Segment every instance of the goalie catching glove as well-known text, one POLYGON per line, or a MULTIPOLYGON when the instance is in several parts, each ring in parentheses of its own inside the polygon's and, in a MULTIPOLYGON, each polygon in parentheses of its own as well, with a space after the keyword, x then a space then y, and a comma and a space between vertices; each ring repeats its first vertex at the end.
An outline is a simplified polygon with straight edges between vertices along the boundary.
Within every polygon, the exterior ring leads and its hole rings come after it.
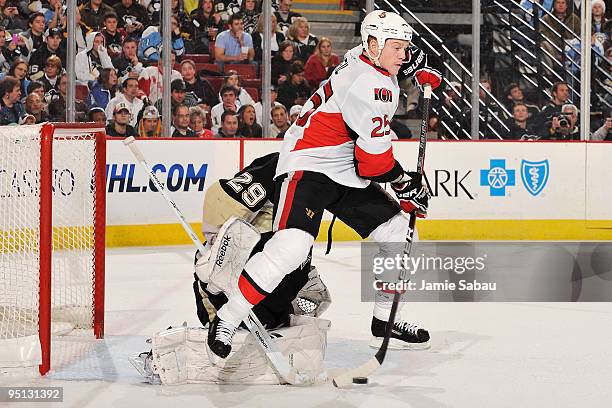
POLYGON ((417 172, 406 172, 400 181, 390 184, 400 202, 401 209, 407 213, 416 212, 417 217, 425 219, 428 206, 428 202, 430 197, 430 193, 425 183, 423 183, 422 175, 417 172))

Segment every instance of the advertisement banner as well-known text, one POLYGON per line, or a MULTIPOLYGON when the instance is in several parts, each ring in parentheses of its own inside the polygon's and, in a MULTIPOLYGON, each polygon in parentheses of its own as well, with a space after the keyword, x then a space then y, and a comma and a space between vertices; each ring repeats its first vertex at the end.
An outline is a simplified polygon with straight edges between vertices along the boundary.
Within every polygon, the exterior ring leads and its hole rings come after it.
MULTIPOLYGON (((201 222, 204 191, 211 183, 220 178, 230 176, 238 171, 239 163, 239 141, 191 140, 137 140, 136 142, 156 175, 169 191, 172 198, 183 213, 189 222, 201 222)), ((120 141, 110 140, 108 144, 107 163, 107 225, 169 224, 177 223, 177 219, 162 196, 158 193, 140 164, 136 161, 129 148, 120 141)))

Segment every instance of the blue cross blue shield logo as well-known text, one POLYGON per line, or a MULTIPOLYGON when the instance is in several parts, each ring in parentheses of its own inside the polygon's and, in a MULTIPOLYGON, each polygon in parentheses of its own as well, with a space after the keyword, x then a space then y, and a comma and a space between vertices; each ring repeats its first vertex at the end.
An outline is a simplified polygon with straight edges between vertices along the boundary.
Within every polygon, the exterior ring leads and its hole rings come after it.
POLYGON ((543 190, 547 183, 549 175, 549 162, 546 160, 535 162, 525 160, 521 160, 521 176, 524 186, 531 195, 536 196, 543 190))
POLYGON ((503 159, 490 159, 490 169, 480 169, 480 186, 489 186, 490 196, 506 196, 506 187, 515 186, 516 184, 515 170, 506 168, 506 161, 503 159))

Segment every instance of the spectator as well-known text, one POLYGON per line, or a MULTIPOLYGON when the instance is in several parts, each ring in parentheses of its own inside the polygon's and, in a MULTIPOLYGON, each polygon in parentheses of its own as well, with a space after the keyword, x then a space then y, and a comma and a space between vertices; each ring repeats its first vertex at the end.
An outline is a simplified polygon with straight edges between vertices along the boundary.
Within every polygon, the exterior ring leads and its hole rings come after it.
POLYGON ((221 117, 221 126, 218 131, 214 138, 230 138, 237 137, 238 127, 238 120, 236 112, 232 110, 226 110, 221 117))
POLYGON ((537 128, 542 130, 550 128, 552 118, 560 113, 563 106, 568 101, 569 95, 569 87, 567 83, 562 81, 560 81, 553 84, 551 92, 551 99, 547 105, 545 105, 541 111, 537 121, 537 128))
POLYGON ((303 106, 301 105, 296 105, 292 106, 289 112, 289 119, 291 124, 293 124, 297 119, 300 113, 303 106))
POLYGON ((218 98, 209 82, 205 79, 201 78, 197 75, 195 61, 187 59, 181 62, 181 73, 184 80, 187 94, 192 93, 198 101, 197 103, 205 110, 210 111, 213 106, 218 103, 218 98))
POLYGON ((612 116, 608 115, 603 125, 591 135, 591 140, 596 141, 612 141, 612 116))
POLYGON ((114 98, 117 89, 118 79, 116 72, 113 68, 105 68, 102 69, 98 78, 93 84, 90 91, 87 104, 89 108, 96 107, 96 106, 105 109, 110 100, 114 98))
POLYGON ((156 138, 161 137, 162 123, 159 114, 157 110, 154 106, 150 105, 151 106, 146 106, 143 110, 142 118, 140 120, 138 126, 138 137, 145 138, 156 138))
POLYGON ((11 4, 7 5, 7 1, 4 1, 0 7, 0 24, 8 30, 21 30, 25 28, 24 20, 20 17, 18 8, 11 4))
POLYGON ((293 42, 295 50, 295 57, 305 63, 313 53, 318 41, 317 37, 310 33, 310 27, 306 18, 302 17, 298 17, 294 21, 287 32, 287 38, 293 42))
MULTIPOLYGON (((255 61, 261 63, 263 56, 263 41, 264 19, 263 14, 260 14, 257 23, 256 27, 252 34, 253 44, 255 52, 255 61)), ((278 30, 275 14, 271 15, 271 54, 273 59, 278 53, 280 44, 285 40, 284 34, 278 30)))
POLYGON ((24 105, 20 102, 21 98, 21 86, 19 80, 16 78, 11 76, 7 76, 0 81, 0 94, 2 98, 0 102, 0 125, 18 124, 20 119, 26 114, 24 105))
POLYGON ((571 104, 564 104, 562 107, 561 113, 552 117, 550 124, 547 129, 548 130, 547 134, 542 137, 543 140, 579 140, 580 136, 579 127, 577 126, 578 118, 578 111, 577 107, 571 104))
MULTIPOLYGON (((43 13, 45 17, 45 21, 49 29, 56 28, 63 29, 64 25, 65 25, 66 15, 65 13, 67 8, 63 3, 63 0, 48 0, 49 6, 43 13)), ((80 20, 80 15, 78 7, 76 10, 77 18, 77 25, 80 20)))
POLYGON ((118 29, 118 15, 113 11, 108 13, 104 17, 104 27, 101 31, 104 37, 109 56, 113 59, 119 56, 122 52, 122 45, 126 36, 124 28, 118 29))
MULTIPOLYGON (((171 82, 171 108, 173 113, 177 105, 186 105, 189 109, 189 107, 197 105, 197 100, 192 96, 189 98, 186 97, 186 89, 184 81, 181 79, 176 79, 171 82)), ((162 99, 158 99, 155 105, 157 109, 160 113, 163 112, 162 108, 163 106, 162 99)))
POLYGON ((215 7, 215 12, 220 14, 223 22, 228 22, 232 15, 240 15, 240 6, 241 0, 215 0, 214 9, 215 7))
MULTIPOLYGON (((466 105, 461 97, 462 85, 458 82, 450 82, 447 86, 445 91, 437 104, 435 109, 438 113, 437 121, 438 135, 443 138, 458 139, 470 139, 470 133, 459 123, 466 120, 463 115, 465 110, 466 105)), ((435 115, 431 119, 435 121, 435 115)))
POLYGON ((130 120, 130 111, 127 105, 123 103, 118 103, 120 104, 115 105, 113 112, 113 119, 106 127, 106 135, 114 137, 129 137, 131 136, 136 137, 137 135, 135 129, 129 124, 130 120))
MULTIPOLYGON (((237 71, 233 70, 229 70, 224 80, 223 86, 229 86, 233 87, 236 93, 236 105, 238 108, 243 105, 248 104, 252 105, 255 103, 250 94, 245 90, 241 86, 241 80, 237 71)), ((223 102, 220 93, 218 99, 219 102, 223 102)))
MULTIPOLYGON (((485 138, 500 138, 507 130, 504 125, 508 121, 511 119, 510 115, 506 113, 505 109, 497 103, 493 97, 492 82, 488 79, 482 79, 480 82, 481 86, 479 92, 479 99, 484 102, 485 108, 481 113, 482 119, 480 125, 480 129, 483 134, 485 134, 485 138)), ((465 113, 465 118, 466 120, 465 127, 471 131, 471 109, 467 109, 465 113)))
POLYGON ((135 128, 138 126, 138 118, 140 113, 144 106, 143 101, 138 96, 140 91, 138 81, 136 78, 128 78, 123 81, 121 87, 122 92, 117 93, 116 96, 109 101, 105 109, 106 116, 110 118, 114 112, 114 108, 117 104, 122 103, 126 105, 131 113, 129 124, 135 128))
POLYGON ((37 80, 42 84, 44 89, 44 93, 48 92, 51 89, 56 89, 57 91, 60 76, 62 72, 62 63, 59 57, 55 55, 51 55, 47 60, 43 70, 37 80))
POLYGON ((64 35, 60 29, 50 29, 45 34, 45 44, 32 53, 29 60, 29 75, 31 80, 40 80, 45 74, 43 70, 47 65, 49 57, 56 56, 59 63, 59 71, 57 75, 61 73, 63 67, 66 63, 66 50, 60 46, 64 35))
POLYGON ((570 40, 574 38, 572 32, 580 37, 580 19, 568 9, 568 0, 554 0, 553 5, 552 16, 548 15, 544 16, 540 25, 540 31, 545 40, 541 42, 541 47, 558 60, 556 65, 546 54, 541 55, 548 63, 548 65, 552 67, 556 66, 561 57, 561 53, 557 50, 565 47, 564 40, 570 40), (564 26, 568 27, 571 31, 566 30, 564 26))
POLYGON ((290 126, 288 115, 285 106, 276 106, 271 109, 272 122, 273 122, 270 128, 271 133, 269 137, 274 138, 280 138, 284 137, 284 133, 290 126))
POLYGON ((45 28, 45 16, 41 13, 38 12, 30 14, 28 21, 29 29, 21 34, 25 39, 25 43, 27 50, 23 55, 28 55, 34 51, 42 46, 44 42, 43 35, 45 28))
POLYGON ((313 55, 310 56, 305 66, 305 77, 308 82, 313 88, 317 87, 318 88, 322 81, 328 78, 333 70, 340 62, 338 56, 332 52, 332 45, 330 40, 326 37, 322 37, 315 47, 313 55))
MULTIPOLYGON (((6 76, 11 76, 16 78, 20 81, 21 85, 21 89, 22 95, 26 95, 27 91, 30 81, 27 77, 28 68, 28 64, 26 60, 22 58, 16 58, 13 62, 6 76)), ((5 78, 5 73, 0 74, 0 79, 5 78)))
POLYGON ((291 78, 279 86, 278 95, 278 101, 284 105, 286 109, 290 109, 291 106, 296 105, 304 105, 312 93, 311 89, 304 77, 304 66, 303 62, 298 60, 293 62, 291 68, 291 78))
POLYGON ((83 50, 76 54, 75 65, 76 77, 78 81, 85 82, 96 80, 100 74, 100 71, 105 68, 114 68, 112 62, 104 45, 104 36, 99 32, 92 32, 86 35, 86 49, 83 50))
POLYGON ((225 111, 230 110, 236 112, 238 108, 236 101, 237 99, 235 89, 231 86, 223 86, 220 91, 221 95, 222 102, 214 106, 211 111, 211 116, 212 122, 211 129, 215 134, 221 127, 222 115, 225 111))
POLYGON ((203 109, 198 106, 194 106, 189 109, 190 121, 189 125, 190 129, 194 132, 196 137, 201 138, 213 138, 214 136, 212 132, 208 129, 206 129, 206 113, 203 109))
POLYGON ((189 107, 183 104, 179 104, 174 107, 173 112, 173 125, 171 129, 171 137, 196 137, 195 132, 189 128, 190 120, 190 116, 189 107))
POLYGON ((172 0, 171 7, 172 12, 172 16, 176 18, 178 28, 179 27, 184 27, 189 20, 188 16, 184 9, 183 0, 172 0))
POLYGON ((102 108, 98 107, 95 107, 88 111, 88 121, 91 122, 106 126, 107 124, 107 118, 105 112, 102 108))
POLYGON ((127 36, 134 38, 140 38, 145 28, 150 25, 150 21, 149 14, 144 6, 133 0, 121 0, 121 2, 115 5, 114 8, 118 18, 118 27, 125 29, 127 36))
POLYGON ((200 0, 197 8, 190 13, 191 23, 187 25, 192 43, 192 52, 198 54, 210 54, 210 42, 215 40, 219 31, 223 31, 223 23, 221 20, 221 16, 218 12, 213 12, 213 0, 200 0))
POLYGON ((124 40, 122 47, 122 53, 111 60, 113 65, 116 69, 121 82, 122 81, 129 77, 138 79, 140 74, 144 68, 142 63, 138 60, 137 51, 138 41, 129 37, 124 40))
MULTIPOLYGON (((45 104, 45 90, 43 84, 40 82, 35 81, 31 81, 28 87, 27 91, 27 95, 34 93, 38 95, 42 98, 42 103, 45 104)), ((57 84, 58 86, 59 84, 59 80, 57 84)))
POLYGON ((605 16, 606 10, 606 3, 602 0, 592 0, 592 33, 593 37, 592 42, 596 41, 597 36, 597 40, 603 44, 610 39, 606 30, 606 25, 608 21, 605 16))
POLYGON ((215 60, 223 72, 224 63, 249 63, 253 61, 254 53, 252 38, 248 33, 244 32, 243 27, 243 22, 240 15, 231 15, 229 21, 229 29, 222 32, 217 36, 215 47, 215 60))
POLYGON ((171 40, 172 44, 177 56, 182 56, 185 52, 185 47, 183 38, 182 33, 182 28, 184 25, 181 21, 176 15, 171 15, 171 31, 172 29, 171 40))
POLYGON ((7 72, 14 60, 22 56, 19 45, 25 46, 24 38, 16 34, 12 35, 11 38, 7 39, 7 32, 4 27, 0 26, 0 72, 7 72))
POLYGON ((42 100, 38 94, 32 93, 25 98, 25 109, 26 113, 33 115, 35 118, 35 123, 40 123, 44 122, 48 120, 48 114, 44 111, 43 107, 42 100))
POLYGON ((294 47, 292 41, 283 41, 279 46, 279 51, 276 56, 272 58, 271 69, 271 73, 272 83, 279 86, 285 82, 290 77, 291 64, 295 61, 294 56, 294 47))
MULTIPOLYGON (((162 96, 163 92, 163 65, 161 59, 157 64, 148 66, 141 71, 139 78, 139 86, 146 96, 151 104, 155 104, 162 96)), ((171 75, 171 80, 182 79, 181 73, 173 69, 171 75)), ((176 61, 176 55, 172 51, 171 58, 171 65, 174 66, 176 61)))
POLYGON ((524 140, 535 134, 533 127, 533 124, 530 120, 528 106, 521 102, 517 102, 512 107, 513 118, 508 123, 509 130, 504 135, 504 139, 512 139, 516 140, 519 139, 524 140))
MULTIPOLYGON (((272 84, 270 91, 271 108, 278 106, 283 106, 282 104, 276 101, 278 93, 276 87, 272 84)), ((256 119, 257 123, 263 124, 262 111, 263 110, 262 101, 258 101, 254 106, 255 111, 256 115, 256 119)), ((272 121, 271 114, 270 113, 267 120, 271 123, 272 121)))
POLYGON ((238 111, 238 117, 239 127, 237 133, 242 137, 257 138, 261 138, 263 132, 262 128, 256 121, 256 116, 254 106, 247 104, 240 107, 238 111))
MULTIPOLYGON (((50 117, 52 121, 61 122, 66 122, 66 115, 67 81, 67 74, 64 73, 60 78, 58 92, 53 89, 45 96, 47 102, 49 106, 48 108, 50 117)), ((75 107, 76 113, 75 118, 77 122, 83 122, 86 118, 86 111, 88 110, 85 104, 81 101, 75 99, 75 107)))
POLYGON ((276 18, 281 32, 286 35, 289 28, 292 25, 296 18, 301 17, 301 14, 290 11, 292 4, 292 0, 280 0, 279 7, 278 11, 275 11, 274 14, 276 18))
POLYGON ((260 16, 259 8, 256 0, 242 0, 240 11, 242 14, 243 21, 244 31, 252 35, 253 31, 254 31, 260 16))
POLYGON ((90 0, 83 3, 79 8, 80 16, 81 16, 80 23, 83 29, 83 32, 88 34, 92 32, 99 32, 104 26, 104 18, 106 14, 113 11, 111 7, 103 3, 103 0, 90 0))
POLYGON ((512 111, 514 105, 521 103, 527 107, 530 120, 534 120, 538 116, 540 112, 537 106, 525 103, 523 91, 517 83, 510 83, 506 88, 506 106, 508 110, 512 111))
MULTIPOLYGON (((137 53, 139 60, 150 63, 159 61, 161 55, 160 51, 162 47, 162 35, 157 26, 151 26, 145 29, 138 44, 138 51, 137 53)), ((173 32, 172 39, 172 52, 177 56, 183 55, 185 51, 184 43, 181 37, 177 37, 173 32)), ((174 16, 170 19, 176 22, 174 16)))

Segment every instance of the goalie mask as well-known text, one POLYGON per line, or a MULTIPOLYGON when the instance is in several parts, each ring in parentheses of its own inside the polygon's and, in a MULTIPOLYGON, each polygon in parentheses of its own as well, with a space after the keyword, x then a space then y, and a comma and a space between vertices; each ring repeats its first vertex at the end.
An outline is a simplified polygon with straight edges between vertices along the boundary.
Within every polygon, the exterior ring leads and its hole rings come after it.
POLYGON ((378 60, 385 45, 386 39, 397 39, 411 42, 413 33, 412 29, 406 21, 399 15, 395 13, 382 10, 377 10, 368 14, 364 19, 361 25, 361 31, 362 43, 364 50, 369 57, 374 60, 375 64, 379 65, 378 60), (378 45, 378 54, 374 56, 369 53, 368 40, 370 36, 376 38, 378 45))

